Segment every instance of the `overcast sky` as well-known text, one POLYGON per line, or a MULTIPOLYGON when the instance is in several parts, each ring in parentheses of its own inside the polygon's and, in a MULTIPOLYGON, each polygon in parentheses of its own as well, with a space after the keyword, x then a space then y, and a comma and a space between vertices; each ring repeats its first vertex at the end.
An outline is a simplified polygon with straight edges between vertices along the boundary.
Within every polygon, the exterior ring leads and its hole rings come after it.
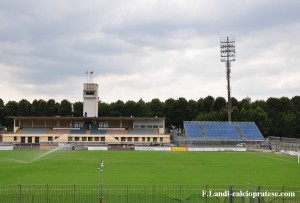
POLYGON ((137 101, 141 98, 147 102, 156 97, 164 101, 169 98, 177 99, 183 97, 196 100, 210 95, 216 97, 221 96, 227 99, 225 64, 220 62, 220 36, 236 36, 236 61, 232 63, 232 96, 240 100, 248 96, 254 100, 285 96, 292 97, 300 94, 300 0, 149 0, 43 0, 0 0, 0 97, 6 103, 10 100, 54 99, 59 102, 64 98, 72 102, 82 101, 82 93, 83 83, 87 82, 85 70, 93 70, 93 82, 99 84, 100 99, 106 103, 131 100, 137 101))

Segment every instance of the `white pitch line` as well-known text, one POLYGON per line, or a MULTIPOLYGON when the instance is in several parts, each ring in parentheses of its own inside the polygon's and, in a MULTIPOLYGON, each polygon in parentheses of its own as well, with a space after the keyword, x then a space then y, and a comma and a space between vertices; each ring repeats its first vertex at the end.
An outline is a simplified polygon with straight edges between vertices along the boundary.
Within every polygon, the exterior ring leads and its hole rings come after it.
POLYGON ((295 162, 288 160, 278 158, 270 156, 265 155, 260 153, 252 152, 251 153, 265 157, 277 160, 286 162, 295 163, 295 162))

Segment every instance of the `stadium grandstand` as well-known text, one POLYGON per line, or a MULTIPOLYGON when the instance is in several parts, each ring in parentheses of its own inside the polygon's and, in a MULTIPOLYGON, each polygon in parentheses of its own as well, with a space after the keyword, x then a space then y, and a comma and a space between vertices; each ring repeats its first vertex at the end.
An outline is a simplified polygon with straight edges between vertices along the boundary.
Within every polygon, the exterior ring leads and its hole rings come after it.
POLYGON ((22 146, 38 148, 41 146, 52 145, 56 145, 64 143, 76 145, 108 145, 110 144, 119 145, 123 144, 128 145, 150 145, 154 143, 157 145, 170 145, 170 135, 165 133, 165 118, 157 117, 98 117, 98 103, 99 99, 98 94, 98 84, 92 83, 85 83, 83 86, 83 117, 61 117, 57 116, 53 117, 11 117, 14 121, 14 133, 4 134, 1 141, 2 143, 22 147, 22 146))
POLYGON ((133 117, 96 117, 92 118, 80 117, 12 117, 14 120, 14 134, 6 134, 3 138, 3 142, 9 143, 30 144, 48 143, 48 144, 61 142, 66 143, 81 142, 100 143, 104 144, 115 143, 124 143, 147 144, 154 142, 165 144, 169 144, 169 136, 164 133, 165 118, 133 117))
POLYGON ((254 122, 220 122, 198 121, 184 121, 184 129, 183 133, 178 133, 172 136, 177 145, 196 146, 210 145, 212 146, 227 145, 231 146, 239 143, 243 143, 258 144, 264 142, 264 138, 258 128, 254 122))

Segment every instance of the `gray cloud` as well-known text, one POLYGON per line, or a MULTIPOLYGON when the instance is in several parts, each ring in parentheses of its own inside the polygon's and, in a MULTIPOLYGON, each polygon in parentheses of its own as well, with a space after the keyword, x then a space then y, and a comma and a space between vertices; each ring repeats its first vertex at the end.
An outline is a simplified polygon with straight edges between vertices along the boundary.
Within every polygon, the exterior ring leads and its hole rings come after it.
POLYGON ((171 97, 175 98, 183 96, 189 99, 197 99, 209 95, 226 97, 225 64, 220 62, 219 53, 219 36, 236 35, 237 60, 232 64, 232 88, 234 97, 241 99, 247 96, 257 99, 265 99, 272 96, 294 96, 300 93, 300 74, 299 63, 300 41, 298 35, 300 31, 300 5, 297 0, 282 1, 278 0, 254 0, 248 1, 228 0, 224 2, 216 1, 115 1, 95 1, 83 2, 78 0, 60 1, 56 0, 39 2, 34 0, 23 1, 19 0, 8 1, 0 0, 0 71, 2 76, 0 81, 1 97, 4 101, 25 99, 53 98, 58 100, 66 98, 72 101, 81 100, 82 83, 86 82, 84 71, 94 70, 94 82, 100 83, 102 101, 130 100, 159 98, 163 100, 171 97))

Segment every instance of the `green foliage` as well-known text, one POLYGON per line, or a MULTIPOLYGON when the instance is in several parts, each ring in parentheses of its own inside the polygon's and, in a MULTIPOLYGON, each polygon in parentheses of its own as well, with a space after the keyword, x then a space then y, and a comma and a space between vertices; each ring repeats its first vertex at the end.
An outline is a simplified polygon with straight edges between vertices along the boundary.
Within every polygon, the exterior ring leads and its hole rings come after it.
POLYGON ((83 115, 83 103, 81 102, 75 102, 73 105, 73 116, 78 117, 84 116, 83 115))
POLYGON ((217 111, 217 112, 221 110, 221 109, 226 107, 226 100, 222 97, 217 97, 215 101, 214 102, 212 107, 213 111, 217 111))
POLYGON ((19 102, 18 115, 21 116, 27 116, 31 115, 31 106, 30 102, 25 99, 23 99, 19 102))
POLYGON ((56 100, 53 99, 49 99, 47 102, 47 112, 46 116, 57 116, 58 114, 58 112, 60 104, 54 101, 56 100))
POLYGON ((0 126, 4 126, 5 124, 5 106, 3 101, 0 97, 0 126))
MULTIPOLYGON (((149 102, 146 102, 141 99, 137 102, 130 100, 125 103, 120 100, 110 103, 99 102, 98 107, 98 112, 100 117, 117 117, 121 116, 126 117, 132 116, 139 117, 166 117, 166 127, 170 129, 173 126, 182 128, 184 120, 212 121, 226 121, 228 116, 227 109, 227 103, 224 97, 218 97, 215 99, 211 95, 207 97, 188 101, 182 97, 177 99, 169 98, 163 102, 157 98, 153 99, 149 102)), ((256 123, 261 131, 266 136, 293 137, 300 138, 300 96, 296 96, 291 99, 286 97, 276 98, 269 98, 267 101, 259 100, 252 102, 247 98, 239 101, 232 97, 232 121, 252 121, 256 123)), ((72 105, 68 100, 63 100, 60 104, 51 99, 46 102, 43 100, 35 100, 31 103, 24 99, 19 102, 9 101, 6 105, 0 98, 0 124, 6 126, 11 129, 13 125, 13 120, 7 117, 12 116, 82 116, 83 108, 82 102, 76 102, 72 105)))
POLYGON ((65 100, 61 101, 61 102, 58 113, 59 113, 59 116, 72 116, 72 105, 69 101, 65 100))

